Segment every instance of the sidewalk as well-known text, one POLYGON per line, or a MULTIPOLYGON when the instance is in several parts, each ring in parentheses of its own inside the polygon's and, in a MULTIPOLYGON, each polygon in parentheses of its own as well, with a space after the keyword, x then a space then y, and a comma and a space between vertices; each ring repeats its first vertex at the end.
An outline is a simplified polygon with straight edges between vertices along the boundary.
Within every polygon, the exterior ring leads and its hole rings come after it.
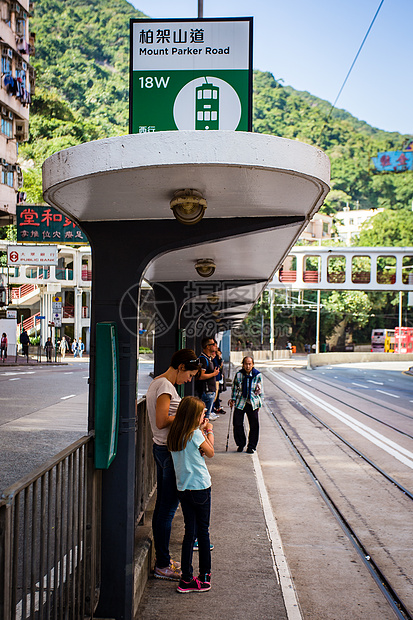
MULTIPOLYGON (((206 460, 212 479, 212 509, 210 535, 215 548, 212 552, 212 590, 205 593, 180 594, 176 592, 177 583, 153 578, 149 579, 139 606, 138 617, 142 620, 193 618, 200 616, 206 620, 237 620, 241 618, 259 620, 286 620, 287 616, 278 568, 274 567, 273 554, 267 531, 272 528, 266 520, 261 502, 265 503, 265 498, 261 498, 255 467, 260 468, 257 456, 237 452, 232 436, 232 424, 230 431, 229 451, 225 451, 230 416, 228 409, 214 424, 215 440, 215 457, 206 460)), ((170 549, 173 559, 179 560, 184 529, 182 511, 178 509, 173 525, 170 549)), ((198 552, 194 552, 193 564, 195 575, 198 568, 198 552)), ((149 530, 151 515, 147 516, 145 529, 149 530)))
POLYGON ((48 362, 44 353, 42 353, 41 361, 38 362, 36 356, 29 356, 28 361, 25 356, 19 355, 15 359, 15 356, 9 357, 4 362, 0 360, 0 371, 2 367, 31 366, 36 366, 45 365, 49 366, 58 365, 66 365, 73 362, 89 362, 89 354, 84 354, 82 358, 77 357, 75 358, 71 355, 66 355, 64 359, 58 356, 56 363, 54 360, 54 355, 52 358, 52 362, 48 362))

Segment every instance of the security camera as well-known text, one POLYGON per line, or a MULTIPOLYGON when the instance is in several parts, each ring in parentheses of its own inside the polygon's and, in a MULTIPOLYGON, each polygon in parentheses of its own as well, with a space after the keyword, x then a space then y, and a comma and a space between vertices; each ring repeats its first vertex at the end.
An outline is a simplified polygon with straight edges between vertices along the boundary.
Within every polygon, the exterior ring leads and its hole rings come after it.
POLYGON ((192 225, 198 223, 203 217, 207 206, 207 202, 199 191, 193 189, 175 190, 173 198, 170 202, 170 206, 176 219, 181 223, 188 225, 192 225))
POLYGON ((216 265, 213 259, 198 259, 195 265, 195 268, 199 276, 204 277, 210 277, 215 273, 216 265))

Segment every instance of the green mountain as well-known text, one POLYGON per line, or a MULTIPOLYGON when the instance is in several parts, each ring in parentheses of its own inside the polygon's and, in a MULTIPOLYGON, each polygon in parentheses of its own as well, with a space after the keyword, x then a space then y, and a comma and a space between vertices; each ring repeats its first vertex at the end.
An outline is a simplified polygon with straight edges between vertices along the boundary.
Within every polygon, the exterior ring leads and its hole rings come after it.
MULTIPOLYGON (((41 202, 41 182, 40 167, 45 158, 58 150, 89 140, 128 133, 129 39, 129 19, 145 16, 124 0, 37 0, 30 28, 36 33, 36 54, 32 61, 37 75, 36 90, 31 108, 30 140, 19 149, 28 201, 41 202)), ((335 110, 330 114, 330 104, 306 92, 300 92, 278 83, 270 73, 256 71, 254 78, 254 131, 298 140, 321 147, 329 156, 332 164, 332 189, 323 208, 327 212, 333 213, 347 204, 352 208, 382 206, 393 209, 409 209, 413 198, 413 176, 411 172, 379 175, 372 172, 369 159, 380 151, 401 149, 409 137, 376 129, 355 118, 343 110, 335 110)))

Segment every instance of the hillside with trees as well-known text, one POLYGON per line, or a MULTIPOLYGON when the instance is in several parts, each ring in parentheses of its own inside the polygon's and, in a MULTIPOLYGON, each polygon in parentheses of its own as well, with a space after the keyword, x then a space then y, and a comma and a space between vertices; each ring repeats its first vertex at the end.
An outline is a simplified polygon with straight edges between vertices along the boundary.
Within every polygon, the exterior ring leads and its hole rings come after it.
MULTIPOLYGON (((42 203, 41 167, 44 160, 56 151, 88 141, 128 133, 129 47, 129 19, 145 16, 125 0, 36 0, 30 29, 36 33, 36 54, 31 60, 36 72, 36 88, 30 113, 30 140, 19 148, 20 163, 24 172, 24 190, 30 203, 42 203)), ((331 190, 321 210, 332 215, 347 205, 351 209, 384 207, 385 211, 361 234, 360 243, 374 245, 413 245, 413 172, 375 174, 370 159, 380 151, 400 150, 413 138, 396 132, 385 132, 357 119, 344 110, 332 109, 330 104, 307 92, 300 92, 275 80, 270 72, 254 71, 253 131, 302 141, 321 148, 331 159, 331 190)), ((370 303, 358 296, 347 299, 341 294, 340 299, 325 297, 324 312, 324 336, 329 334, 338 320, 345 320, 347 325, 360 331, 367 322, 361 316, 366 314, 370 303), (344 308, 357 308, 357 302, 364 311, 350 313, 344 308)), ((397 314, 388 294, 377 294, 374 301, 382 310, 376 313, 376 325, 389 324, 397 314)), ((311 333, 313 321, 307 311, 296 309, 278 320, 295 324, 303 335, 311 333)), ((258 304, 256 312, 261 312, 258 304)))

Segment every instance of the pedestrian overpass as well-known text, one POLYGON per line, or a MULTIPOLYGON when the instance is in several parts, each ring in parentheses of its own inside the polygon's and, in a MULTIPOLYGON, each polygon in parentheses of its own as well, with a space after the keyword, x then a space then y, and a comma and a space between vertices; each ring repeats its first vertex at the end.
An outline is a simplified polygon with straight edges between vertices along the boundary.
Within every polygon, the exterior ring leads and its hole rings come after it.
POLYGON ((297 290, 351 290, 374 291, 413 291, 413 247, 353 247, 299 246, 294 246, 269 284, 269 288, 297 290))

